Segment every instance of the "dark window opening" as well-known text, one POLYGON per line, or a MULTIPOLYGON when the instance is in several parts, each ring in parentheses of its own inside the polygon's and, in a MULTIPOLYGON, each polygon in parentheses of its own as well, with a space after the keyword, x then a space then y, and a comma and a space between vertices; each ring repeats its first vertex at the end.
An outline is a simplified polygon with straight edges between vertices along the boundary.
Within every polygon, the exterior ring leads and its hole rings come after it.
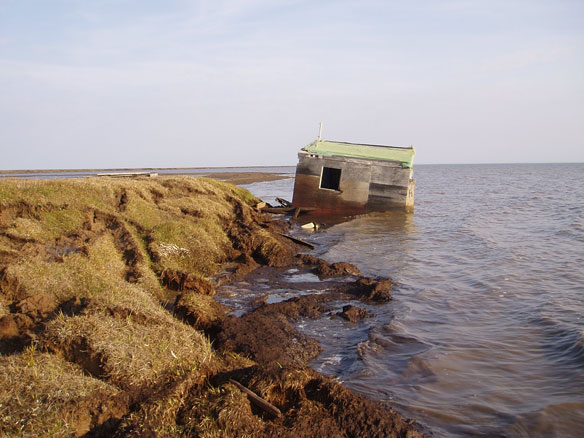
POLYGON ((320 188, 326 189, 339 190, 339 187, 341 175, 341 169, 323 167, 320 185, 320 188))

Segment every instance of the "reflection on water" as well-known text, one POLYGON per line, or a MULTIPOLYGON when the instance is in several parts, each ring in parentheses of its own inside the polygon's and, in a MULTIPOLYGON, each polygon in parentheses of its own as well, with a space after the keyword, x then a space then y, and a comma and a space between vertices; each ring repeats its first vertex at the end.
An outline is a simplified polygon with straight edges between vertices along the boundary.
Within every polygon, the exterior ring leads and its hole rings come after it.
MULTIPOLYGON (((320 341, 324 352, 312 363, 317 370, 338 376, 348 386, 375 399, 390 401, 399 411, 422 422, 437 436, 577 437, 584 429, 584 246, 584 202, 584 164, 565 165, 495 165, 417 166, 416 214, 380 213, 359 217, 312 235, 306 232, 306 238, 319 245, 314 252, 331 261, 343 260, 356 264, 365 275, 390 276, 396 283, 393 302, 371 308, 376 317, 353 324, 338 320, 306 320, 301 323, 303 330, 320 341)), ((280 182, 291 194, 293 181, 280 182)))

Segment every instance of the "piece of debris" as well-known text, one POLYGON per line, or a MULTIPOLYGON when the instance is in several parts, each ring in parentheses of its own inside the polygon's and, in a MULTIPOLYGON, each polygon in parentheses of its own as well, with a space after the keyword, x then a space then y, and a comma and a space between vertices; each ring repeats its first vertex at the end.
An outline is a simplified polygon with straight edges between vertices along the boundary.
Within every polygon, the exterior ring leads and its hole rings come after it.
POLYGON ((313 244, 298 238, 288 235, 289 234, 280 233, 280 235, 288 239, 289 239, 298 244, 301 245, 305 246, 311 249, 313 249, 316 247, 313 244))
POLYGON ((96 176, 99 177, 119 177, 117 178, 124 177, 126 178, 133 177, 145 176, 150 177, 158 177, 158 173, 156 172, 113 172, 109 173, 97 173, 96 176))
POLYGON ((236 387, 247 395, 252 403, 261 409, 270 414, 276 417, 281 417, 281 411, 276 407, 262 398, 257 395, 252 391, 233 379, 229 379, 229 382, 236 386, 236 387))
POLYGON ((279 197, 275 199, 282 207, 286 207, 287 208, 292 207, 292 203, 291 202, 279 197))
POLYGON ((308 223, 300 226, 302 229, 309 230, 315 230, 315 231, 319 229, 319 225, 315 223, 311 222, 308 223))

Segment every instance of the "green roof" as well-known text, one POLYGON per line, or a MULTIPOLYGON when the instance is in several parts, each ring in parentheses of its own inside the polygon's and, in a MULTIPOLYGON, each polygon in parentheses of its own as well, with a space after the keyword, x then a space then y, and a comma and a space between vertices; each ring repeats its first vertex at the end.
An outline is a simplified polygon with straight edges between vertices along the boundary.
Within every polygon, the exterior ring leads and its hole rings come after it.
POLYGON ((370 159, 397 162, 401 163, 403 167, 411 168, 412 167, 415 154, 415 150, 413 146, 409 147, 401 147, 363 144, 358 144, 317 139, 301 150, 312 154, 370 159))

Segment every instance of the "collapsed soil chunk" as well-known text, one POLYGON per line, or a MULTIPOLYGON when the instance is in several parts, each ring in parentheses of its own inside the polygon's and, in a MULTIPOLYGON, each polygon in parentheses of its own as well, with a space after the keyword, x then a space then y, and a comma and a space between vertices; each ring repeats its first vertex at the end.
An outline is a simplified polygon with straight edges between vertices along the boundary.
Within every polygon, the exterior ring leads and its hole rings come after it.
POLYGON ((20 332, 16 323, 12 315, 6 315, 0 318, 0 340, 8 339, 12 339, 18 337, 20 332))
POLYGON ((348 292, 360 298, 369 301, 378 302, 378 303, 391 301, 391 292, 392 284, 391 279, 376 280, 372 278, 365 277, 354 282, 348 292))
POLYGON ((208 335, 213 337, 216 333, 221 322, 227 316, 228 308, 209 296, 201 296, 191 291, 187 291, 175 297, 174 310, 175 315, 196 329, 204 332, 208 335))
POLYGON ((264 304, 258 308, 255 312, 268 314, 271 313, 275 313, 283 315, 291 319, 296 319, 302 316, 314 319, 319 317, 324 313, 330 310, 330 308, 322 303, 332 300, 329 295, 308 295, 307 296, 295 297, 282 302, 271 304, 264 304))
POLYGON ((346 388, 329 378, 318 376, 309 382, 304 388, 308 399, 321 403, 328 413, 334 417, 336 423, 343 432, 342 436, 347 436, 359 438, 380 437, 404 437, 413 438, 422 436, 415 428, 411 422, 407 421, 391 408, 353 393, 346 388))
MULTIPOLYGON (((218 287, 241 279, 255 270, 260 266, 249 253, 242 253, 235 256, 233 263, 232 263, 225 267, 225 271, 213 279, 215 286, 218 287)), ((237 254, 237 251, 233 252, 237 254)))
POLYGON ((323 259, 320 259, 310 254, 306 254, 302 253, 296 255, 296 262, 299 264, 307 266, 315 266, 319 264, 319 262, 323 259))
POLYGON ((358 267, 352 264, 345 262, 341 262, 331 263, 310 254, 297 254, 295 258, 295 263, 307 267, 315 267, 314 272, 321 280, 328 278, 348 276, 356 276, 358 277, 362 275, 358 267))
POLYGON ((68 316, 73 316, 79 314, 84 311, 87 307, 89 303, 89 299, 82 297, 75 296, 70 299, 66 301, 59 306, 59 311, 68 316))
POLYGON ((321 350, 318 342, 304 335, 291 325, 283 315, 273 313, 251 312, 239 318, 232 316, 227 317, 223 322, 215 341, 218 348, 242 354, 261 364, 277 363, 281 365, 293 365, 302 367, 306 366, 307 362, 317 356, 321 350))
POLYGON ((346 262, 329 263, 323 260, 319 260, 315 272, 321 279, 329 278, 333 277, 350 276, 361 276, 361 272, 356 266, 346 262))
POLYGON ((209 383, 212 390, 202 394, 191 393, 191 398, 187 398, 177 417, 177 423, 184 424, 185 429, 192 430, 196 436, 214 436, 215 430, 221 437, 238 437, 244 434, 255 437, 268 437, 311 438, 316 436, 337 437, 404 437, 416 438, 422 436, 413 423, 405 420, 396 412, 379 402, 371 401, 353 393, 331 378, 320 375, 308 367, 300 369, 286 366, 255 365, 250 367, 216 375, 209 383), (233 381, 239 382, 281 412, 281 416, 274 416, 259 408, 233 381), (211 429, 198 419, 209 414, 216 418, 221 430, 211 429))
POLYGON ((47 294, 37 294, 20 301, 14 306, 16 311, 16 312, 24 314, 35 320, 45 317, 56 308, 56 305, 54 297, 47 294))
POLYGON ((233 248, 242 254, 246 254, 252 257, 259 264, 276 267, 284 267, 292 264, 297 251, 295 244, 281 235, 283 233, 289 230, 290 224, 278 221, 272 221, 251 209, 241 207, 241 205, 236 203, 234 208, 238 215, 242 220, 231 225, 228 230, 228 235, 233 245, 233 248))
POLYGON ((164 286, 171 290, 178 291, 192 291, 201 294, 211 296, 215 294, 215 290, 213 286, 209 281, 194 274, 182 272, 177 270, 167 269, 161 273, 161 281, 164 286))
POLYGON ((351 305, 347 305, 343 307, 342 312, 338 312, 337 314, 345 319, 350 322, 355 323, 359 321, 364 318, 369 318, 374 316, 372 313, 365 309, 359 308, 355 306, 351 305))

